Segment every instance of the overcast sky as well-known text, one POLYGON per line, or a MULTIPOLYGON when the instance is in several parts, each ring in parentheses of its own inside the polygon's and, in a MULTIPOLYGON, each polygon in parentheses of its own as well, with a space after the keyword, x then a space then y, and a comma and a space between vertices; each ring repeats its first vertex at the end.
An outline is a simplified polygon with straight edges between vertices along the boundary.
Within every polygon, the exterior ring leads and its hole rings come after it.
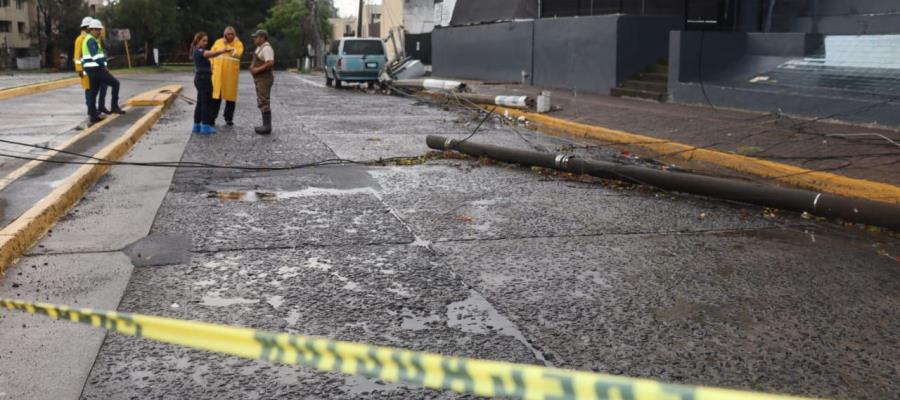
MULTIPOLYGON (((334 5, 338 8, 338 12, 341 17, 354 17, 358 14, 359 0, 334 0, 334 5)), ((379 4, 382 2, 379 0, 366 0, 366 4, 379 4)))

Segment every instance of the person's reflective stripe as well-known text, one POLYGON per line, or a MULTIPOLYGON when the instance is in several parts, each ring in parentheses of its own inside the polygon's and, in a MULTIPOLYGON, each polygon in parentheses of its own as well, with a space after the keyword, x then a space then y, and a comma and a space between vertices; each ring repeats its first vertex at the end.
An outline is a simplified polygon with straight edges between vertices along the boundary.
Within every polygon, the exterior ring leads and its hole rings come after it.
POLYGON ((82 56, 81 63, 83 68, 96 68, 101 66, 99 62, 105 62, 106 57, 101 43, 98 39, 87 33, 82 43, 82 56), (91 55, 89 44, 92 39, 96 43, 97 49, 95 55, 91 55))

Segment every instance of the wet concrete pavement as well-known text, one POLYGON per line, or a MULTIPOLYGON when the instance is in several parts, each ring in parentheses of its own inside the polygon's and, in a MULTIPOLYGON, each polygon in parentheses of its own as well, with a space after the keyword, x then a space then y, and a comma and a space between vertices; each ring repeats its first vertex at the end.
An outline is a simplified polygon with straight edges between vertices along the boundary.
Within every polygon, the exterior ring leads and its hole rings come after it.
MULTIPOLYGON (((79 163, 89 161, 86 158, 67 153, 59 153, 49 159, 50 162, 40 164, 0 190, 0 196, 3 200, 0 204, 0 226, 6 226, 32 207, 40 200, 52 192, 81 167, 79 163)), ((151 108, 143 107, 133 109, 129 113, 114 119, 90 135, 69 146, 66 150, 70 152, 89 155, 95 154, 122 136, 134 124, 148 113, 151 108)))
MULTIPOLYGON (((87 117, 83 88, 77 84, 65 88, 43 93, 0 100, 0 139, 50 147, 55 147, 79 133, 78 128, 86 123, 87 117)), ((139 93, 159 87, 179 79, 167 74, 128 74, 117 77, 122 85, 120 91, 120 103, 123 107, 129 98, 139 93)), ((24 156, 30 156, 43 153, 44 150, 0 142, 0 152, 24 156)), ((0 76, 0 89, 9 82, 26 83, 44 76, 44 75, 28 75, 0 76)), ((4 176, 27 161, 2 158, 0 162, 0 176, 4 176)), ((107 102, 111 101, 111 93, 108 93, 107 102)), ((51 74, 42 81, 56 76, 51 74)))
MULTIPOLYGON (((706 199, 552 175, 473 159, 441 158, 407 166, 330 166, 289 171, 177 170, 166 195, 139 207, 142 217, 71 215, 60 232, 90 234, 99 222, 139 239, 142 225, 150 236, 141 256, 152 258, 165 251, 177 252, 172 265, 134 267, 118 310, 213 322, 465 356, 605 372, 677 382, 827 397, 874 399, 897 397, 900 317, 900 241, 888 234, 860 233, 829 224, 706 199), (173 249, 158 243, 183 242, 173 249)), ((236 125, 213 136, 191 136, 181 160, 234 165, 294 165, 336 158, 361 160, 425 154, 427 133, 464 137, 475 127, 470 118, 401 98, 322 88, 319 79, 285 73, 277 76, 273 100, 275 131, 269 138, 251 133, 258 120, 250 80, 243 76, 236 125)), ((120 398, 312 399, 461 398, 465 396, 232 358, 116 335, 108 335, 81 389, 69 391, 85 399, 120 398)), ((554 148, 584 145, 491 123, 471 140, 527 148, 554 148)), ((188 130, 189 110, 182 104, 154 131, 188 130)), ((96 189, 82 209, 112 210, 91 204, 111 202, 120 197, 96 189)), ((15 274, 31 265, 25 261, 11 271, 4 284, 33 285, 15 274)), ((43 249, 50 254, 67 251, 55 232, 43 249)), ((583 155, 608 159, 620 156, 610 150, 583 148, 583 155)), ((92 247, 117 254, 125 246, 79 244, 80 252, 92 247)), ((160 176, 154 180, 154 197, 163 193, 160 176)), ((40 347, 28 354, 42 358, 40 347)), ((101 234, 92 241, 109 242, 101 234)))
MULTIPOLYGON (((160 204, 168 191, 174 171, 169 168, 147 168, 132 166, 115 166, 47 235, 0 280, 0 297, 108 309, 117 308, 130 279, 134 265, 142 265, 140 257, 133 262, 126 250, 135 249, 128 246, 147 237, 160 204)), ((0 372, 0 398, 21 399, 78 399, 106 333, 84 325, 64 324, 23 314, 0 313, 0 372)), ((190 130, 191 121, 183 118, 191 107, 182 102, 176 102, 124 160, 132 162, 176 161, 180 159, 188 138, 183 132, 190 130)), ((183 77, 170 77, 172 83, 181 81, 183 77)))
POLYGON ((72 72, 42 73, 23 73, 17 72, 9 73, 5 71, 0 74, 0 90, 20 86, 28 85, 48 81, 76 77, 76 73, 72 72))

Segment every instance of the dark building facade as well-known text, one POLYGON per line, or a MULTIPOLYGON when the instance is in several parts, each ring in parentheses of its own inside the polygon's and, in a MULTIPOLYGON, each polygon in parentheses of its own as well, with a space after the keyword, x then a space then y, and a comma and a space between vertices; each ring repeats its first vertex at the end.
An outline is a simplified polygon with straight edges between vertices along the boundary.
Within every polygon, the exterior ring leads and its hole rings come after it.
POLYGON ((432 37, 434 75, 470 79, 519 82, 544 87, 690 103, 698 103, 815 116, 847 113, 845 120, 900 126, 897 102, 900 94, 900 0, 475 0, 458 0, 450 26, 434 30, 432 37), (846 113, 853 108, 866 111, 846 113), (634 79, 651 79, 636 84, 634 79))

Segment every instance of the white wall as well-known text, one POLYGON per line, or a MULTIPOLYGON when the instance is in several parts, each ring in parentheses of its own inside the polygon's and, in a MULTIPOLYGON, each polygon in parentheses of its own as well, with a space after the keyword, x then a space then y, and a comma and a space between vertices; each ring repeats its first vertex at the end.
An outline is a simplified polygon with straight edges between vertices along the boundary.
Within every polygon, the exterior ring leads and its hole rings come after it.
POLYGON ((412 34, 417 34, 428 33, 433 31, 435 24, 435 5, 434 0, 407 0, 404 4, 403 14, 404 12, 403 24, 407 31, 412 34))
POLYGON ((437 26, 449 26, 451 21, 457 0, 445 0, 439 3, 435 3, 434 8, 434 21, 437 26))

